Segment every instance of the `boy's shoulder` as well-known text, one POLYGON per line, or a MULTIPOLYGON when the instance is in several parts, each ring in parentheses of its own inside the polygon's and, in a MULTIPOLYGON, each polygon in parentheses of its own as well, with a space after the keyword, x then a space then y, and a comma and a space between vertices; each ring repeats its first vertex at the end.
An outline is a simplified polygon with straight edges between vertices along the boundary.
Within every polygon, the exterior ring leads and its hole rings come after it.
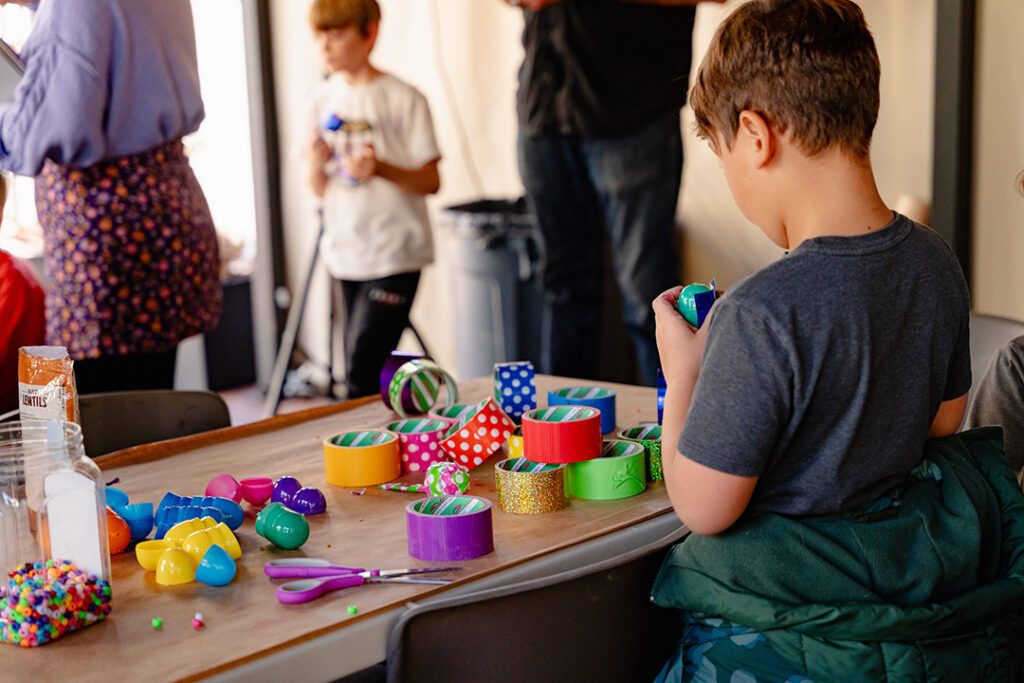
POLYGON ((897 213, 894 221, 884 229, 866 235, 854 237, 821 237, 808 240, 790 253, 764 267, 730 288, 727 299, 733 299, 730 305, 778 314, 784 309, 808 305, 812 301, 843 299, 851 292, 870 288, 872 279, 891 269, 901 269, 901 277, 913 279, 922 276, 962 280, 959 263, 954 253, 936 232, 897 213))

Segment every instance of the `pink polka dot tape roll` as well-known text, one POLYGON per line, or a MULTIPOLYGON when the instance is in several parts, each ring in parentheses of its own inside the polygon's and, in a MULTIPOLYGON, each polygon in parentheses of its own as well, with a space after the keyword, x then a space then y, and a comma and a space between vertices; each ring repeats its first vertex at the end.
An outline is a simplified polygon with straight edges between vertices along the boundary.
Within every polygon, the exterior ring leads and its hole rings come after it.
POLYGON ((472 414, 442 442, 442 448, 452 459, 470 469, 479 465, 501 448, 516 426, 512 420, 506 416, 490 397, 477 404, 472 414))
POLYGON ((7 585, 0 586, 0 641, 26 647, 34 647, 56 639, 68 633, 90 625, 106 617, 111 609, 111 589, 108 582, 79 569, 74 564, 59 560, 21 564, 8 575, 7 585))
POLYGON ((425 471, 433 463, 448 460, 440 444, 445 437, 449 426, 445 421, 425 418, 411 418, 387 423, 383 428, 397 434, 399 439, 403 473, 425 471))

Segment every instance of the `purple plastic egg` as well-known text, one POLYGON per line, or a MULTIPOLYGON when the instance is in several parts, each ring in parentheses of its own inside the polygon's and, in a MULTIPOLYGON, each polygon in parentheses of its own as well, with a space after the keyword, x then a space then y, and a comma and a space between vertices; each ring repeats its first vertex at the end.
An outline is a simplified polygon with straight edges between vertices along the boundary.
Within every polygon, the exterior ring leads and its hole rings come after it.
POLYGON ((294 494, 302 488, 300 482, 293 477, 285 476, 276 480, 273 487, 271 495, 271 502, 279 502, 288 507, 294 494))
POLYGON ((319 489, 313 488, 301 488, 292 495, 291 500, 287 505, 291 510, 306 515, 323 513, 326 509, 326 500, 324 495, 319 489))

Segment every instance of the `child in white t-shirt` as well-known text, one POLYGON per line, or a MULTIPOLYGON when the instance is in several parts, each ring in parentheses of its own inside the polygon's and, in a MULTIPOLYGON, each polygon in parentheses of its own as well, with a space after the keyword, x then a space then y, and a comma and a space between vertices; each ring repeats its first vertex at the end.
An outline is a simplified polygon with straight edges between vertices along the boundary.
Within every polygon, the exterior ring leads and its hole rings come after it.
POLYGON ((433 260, 433 249, 424 196, 439 191, 438 163, 440 159, 427 100, 415 88, 373 66, 368 60, 378 33, 380 10, 376 0, 314 0, 309 16, 329 76, 311 93, 314 137, 310 147, 310 186, 323 201, 324 232, 319 249, 331 278, 340 281, 346 313, 345 350, 349 398, 376 393, 380 369, 409 322, 409 314, 422 268, 433 260))

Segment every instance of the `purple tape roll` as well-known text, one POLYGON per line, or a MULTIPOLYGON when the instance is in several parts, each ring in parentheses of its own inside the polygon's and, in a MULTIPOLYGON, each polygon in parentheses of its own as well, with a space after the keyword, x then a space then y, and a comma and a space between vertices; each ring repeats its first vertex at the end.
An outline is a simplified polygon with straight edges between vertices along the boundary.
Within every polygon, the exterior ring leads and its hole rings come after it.
POLYGON ((406 508, 409 554, 414 558, 430 561, 455 561, 471 559, 485 555, 493 550, 493 537, 491 504, 488 500, 472 496, 443 496, 421 499, 409 503, 406 508))
MULTIPOLYGON (((385 361, 380 373, 379 380, 380 393, 386 408, 393 409, 389 396, 389 388, 392 380, 399 367, 410 360, 425 357, 420 353, 416 353, 393 351, 385 361)), ((402 407, 407 414, 414 414, 418 412, 412 398, 412 387, 410 383, 402 391, 402 407)))

